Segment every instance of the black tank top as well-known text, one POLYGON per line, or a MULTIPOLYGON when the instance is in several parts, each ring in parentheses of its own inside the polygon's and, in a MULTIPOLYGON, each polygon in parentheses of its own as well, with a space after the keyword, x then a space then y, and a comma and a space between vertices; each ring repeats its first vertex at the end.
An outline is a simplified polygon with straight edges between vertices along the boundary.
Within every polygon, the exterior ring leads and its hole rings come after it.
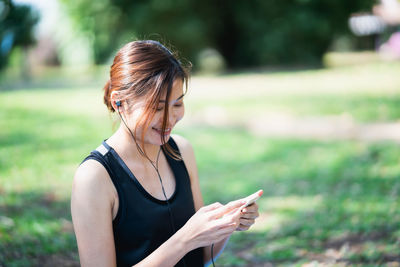
MULTIPOLYGON (((105 141, 96 150, 92 151, 90 155, 85 158, 83 162, 89 159, 93 159, 101 163, 107 171, 117 191, 119 200, 119 206, 117 214, 113 222, 113 229, 116 254, 117 266, 131 266, 139 262, 145 258, 172 236, 173 232, 167 201, 156 199, 145 190, 113 148, 109 146, 105 141)), ((172 212, 175 229, 177 232, 195 212, 194 204, 189 175, 184 162, 175 160, 163 151, 169 165, 173 172, 176 183, 175 190, 169 201, 170 207, 172 212)), ((203 248, 198 248, 188 253, 176 266, 185 266, 189 267, 204 266, 203 253, 203 248)), ((178 151, 179 149, 171 137, 168 142, 171 147, 178 151)))

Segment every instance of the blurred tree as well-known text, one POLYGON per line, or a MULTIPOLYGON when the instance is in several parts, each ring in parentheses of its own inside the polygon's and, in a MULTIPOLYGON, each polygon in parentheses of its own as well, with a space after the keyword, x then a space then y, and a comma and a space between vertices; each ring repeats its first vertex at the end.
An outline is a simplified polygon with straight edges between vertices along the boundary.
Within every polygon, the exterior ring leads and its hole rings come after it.
POLYGON ((194 62, 200 50, 210 47, 216 48, 224 57, 229 67, 236 67, 257 66, 270 64, 295 63, 307 64, 321 62, 322 56, 328 49, 333 40, 339 36, 348 33, 347 20, 351 12, 369 11, 375 0, 289 0, 285 1, 273 0, 266 1, 262 0, 247 1, 243 0, 206 0, 200 1, 190 0, 99 0, 95 1, 87 0, 77 0, 73 1, 63 0, 80 29, 93 34, 93 44, 97 64, 106 61, 111 53, 122 44, 137 38, 153 38, 160 39, 164 38, 173 43, 182 52, 183 56, 194 62), (161 36, 153 36, 154 32, 161 36))
POLYGON ((342 0, 290 0, 286 1, 274 0, 265 1, 261 0, 246 1, 210 0, 204 0, 200 2, 196 1, 196 10, 206 24, 207 34, 214 43, 213 44, 224 56, 229 66, 239 67, 248 66, 257 66, 269 64, 281 64, 292 63, 311 64, 320 63, 323 55, 328 49, 334 39, 341 35, 349 34, 347 23, 349 15, 354 12, 369 11, 375 0, 356 0, 352 1, 342 0))
POLYGON ((34 43, 33 29, 39 20, 39 15, 30 7, 26 5, 15 5, 11 0, 0 0, 0 69, 4 68, 7 64, 9 55, 14 48, 19 46, 25 49, 30 45, 34 43))
POLYGON ((200 49, 206 45, 208 40, 205 34, 204 24, 200 21, 200 17, 196 15, 192 7, 191 1, 145 0, 132 1, 128 0, 76 0, 74 1, 62 0, 80 30, 91 36, 93 45, 95 61, 97 63, 102 63, 106 62, 116 49, 125 43, 134 40, 135 38, 146 39, 156 39, 161 40, 165 39, 172 42, 186 58, 194 58, 200 49))

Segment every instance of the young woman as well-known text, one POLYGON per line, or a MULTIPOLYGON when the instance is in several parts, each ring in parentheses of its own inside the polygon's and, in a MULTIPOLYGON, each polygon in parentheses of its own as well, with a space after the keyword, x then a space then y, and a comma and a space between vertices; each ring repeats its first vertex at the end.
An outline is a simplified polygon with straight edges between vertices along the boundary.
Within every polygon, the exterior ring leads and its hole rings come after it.
POLYGON ((136 41, 127 44, 119 50, 111 67, 110 78, 104 89, 104 101, 111 112, 117 112, 121 120, 120 126, 116 132, 106 140, 83 161, 76 172, 73 183, 71 201, 71 212, 82 266, 185 266, 189 267, 202 266, 222 250, 229 237, 234 231, 247 230, 258 216, 258 208, 256 203, 242 210, 243 200, 234 201, 224 205, 216 203, 204 207, 200 189, 194 153, 190 143, 185 139, 177 135, 171 136, 171 131, 184 114, 183 98, 187 88, 188 72, 168 49, 156 41, 136 41))

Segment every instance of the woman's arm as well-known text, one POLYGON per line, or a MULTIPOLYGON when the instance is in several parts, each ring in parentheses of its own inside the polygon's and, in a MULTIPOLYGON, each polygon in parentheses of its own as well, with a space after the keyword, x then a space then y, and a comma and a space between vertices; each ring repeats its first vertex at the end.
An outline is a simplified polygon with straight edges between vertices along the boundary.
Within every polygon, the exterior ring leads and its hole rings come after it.
MULTIPOLYGON (((72 189, 71 202, 71 210, 74 228, 77 240, 81 266, 116 266, 115 248, 112 227, 113 214, 112 214, 116 191, 105 168, 93 160, 88 160, 79 167, 75 175, 72 189)), ((173 266, 188 252, 199 247, 207 246, 213 243, 217 243, 229 236, 239 225, 240 210, 238 208, 245 202, 222 206, 217 203, 200 208, 181 229, 136 266, 173 266), (230 216, 219 219, 222 215, 230 212, 230 216)))
POLYGON ((222 207, 216 203, 200 208, 188 221, 188 222, 169 239, 140 263, 134 266, 173 266, 187 253, 196 248, 208 246, 212 242, 217 243, 229 236, 235 230, 239 224, 239 220, 240 210, 237 210, 244 202, 242 204, 238 203, 224 206, 222 207), (236 210, 232 216, 227 216, 227 218, 219 219, 222 215, 234 210, 236 210))
POLYGON ((112 189, 116 189, 110 186, 111 181, 107 172, 101 164, 94 160, 88 160, 81 165, 77 170, 74 177, 71 196, 71 212, 75 234, 77 241, 81 266, 116 266, 114 240, 112 228, 112 211, 114 200, 112 189))

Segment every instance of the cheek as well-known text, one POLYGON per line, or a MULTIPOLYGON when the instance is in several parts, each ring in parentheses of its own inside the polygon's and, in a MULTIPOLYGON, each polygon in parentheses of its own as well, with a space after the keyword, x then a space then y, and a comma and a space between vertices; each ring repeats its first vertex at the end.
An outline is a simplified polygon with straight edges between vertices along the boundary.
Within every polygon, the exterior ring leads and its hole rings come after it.
POLYGON ((154 116, 149 125, 151 126, 149 127, 155 126, 159 126, 159 124, 162 124, 163 120, 162 112, 157 112, 154 116))
POLYGON ((178 113, 177 115, 176 122, 176 123, 178 122, 183 118, 185 111, 184 107, 182 107, 178 113))
POLYGON ((138 122, 140 118, 142 115, 142 113, 138 112, 134 112, 129 115, 129 124, 133 129, 137 127, 138 128, 140 128, 138 124, 138 122))
POLYGON ((134 130, 137 126, 137 118, 135 118, 135 117, 131 115, 128 115, 123 117, 124 120, 128 125, 131 130, 134 130))
POLYGON ((135 109, 128 114, 127 115, 129 128, 133 131, 135 131, 138 133, 136 134, 141 134, 144 130, 143 122, 141 122, 141 120, 145 114, 144 113, 144 109, 143 107, 139 107, 135 109))

